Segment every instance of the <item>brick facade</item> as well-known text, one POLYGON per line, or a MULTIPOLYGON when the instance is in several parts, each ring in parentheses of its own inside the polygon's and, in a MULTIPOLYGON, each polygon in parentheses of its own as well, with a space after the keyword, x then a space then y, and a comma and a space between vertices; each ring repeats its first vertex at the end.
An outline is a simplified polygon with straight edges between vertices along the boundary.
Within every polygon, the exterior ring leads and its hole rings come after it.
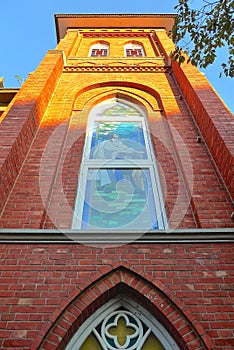
POLYGON ((233 247, 227 244, 185 244, 167 244, 144 246, 138 244, 106 248, 72 244, 68 245, 26 245, 14 246, 5 244, 0 247, 5 269, 1 274, 2 295, 1 302, 3 314, 1 319, 2 337, 1 349, 11 348, 30 349, 57 349, 58 343, 66 344, 68 331, 70 336, 93 311, 119 292, 131 293, 133 297, 142 302, 169 328, 183 349, 231 349, 233 345, 233 297, 232 293, 233 277, 231 273, 233 269, 233 247))
MULTIPOLYGON (((173 45, 160 21, 165 19, 155 16, 156 26, 145 25, 154 20, 154 16, 142 17, 141 28, 137 16, 112 18, 104 15, 96 18, 87 16, 84 27, 72 23, 76 16, 67 17, 70 25, 63 39, 60 32, 64 29, 63 16, 56 18, 58 35, 60 40, 55 50, 49 50, 35 72, 30 75, 1 117, 0 192, 0 226, 2 234, 16 235, 22 232, 34 236, 34 229, 44 234, 70 229, 79 178, 88 115, 91 108, 102 101, 117 97, 138 104, 146 110, 151 138, 159 168, 170 231, 178 230, 187 234, 187 243, 178 238, 178 243, 145 242, 141 244, 131 243, 114 247, 88 246, 82 244, 42 243, 9 242, 1 245, 2 262, 0 286, 1 290, 0 349, 62 349, 83 321, 110 298, 119 293, 130 293, 141 303, 169 330, 181 349, 233 349, 233 245, 221 239, 205 242, 205 235, 211 233, 219 237, 228 232, 233 232, 234 222, 232 217, 234 188, 233 130, 231 126, 232 117, 203 74, 191 65, 170 62, 170 55, 173 45), (147 57, 124 58, 124 45, 131 41, 142 44, 147 57), (99 41, 110 44, 110 56, 101 58, 88 57, 90 46, 99 41), (189 243, 189 232, 203 236, 202 242, 189 243)), ((83 16, 77 16, 78 24, 83 21, 83 16)))

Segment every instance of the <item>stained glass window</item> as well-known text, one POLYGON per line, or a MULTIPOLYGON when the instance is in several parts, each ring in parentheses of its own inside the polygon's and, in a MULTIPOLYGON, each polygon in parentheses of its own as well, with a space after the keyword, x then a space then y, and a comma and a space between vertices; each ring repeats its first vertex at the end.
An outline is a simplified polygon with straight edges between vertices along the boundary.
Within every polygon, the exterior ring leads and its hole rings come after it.
POLYGON ((149 228, 158 229, 158 223, 154 203, 152 185, 149 169, 131 168, 103 168, 101 169, 88 169, 84 208, 83 212, 82 223, 82 229, 92 229, 96 228, 105 229, 116 229, 123 228, 132 229, 136 228, 141 229, 149 228))
POLYGON ((139 107, 134 105, 113 100, 101 104, 93 109, 90 115, 87 132, 84 155, 82 164, 77 198, 73 223, 73 228, 80 228, 85 230, 106 229, 122 230, 135 229, 161 229, 165 227, 166 220, 163 206, 163 202, 153 153, 144 113, 139 107))
POLYGON ((97 326, 84 342, 79 350, 100 350, 98 349, 117 350, 123 349, 130 350, 136 350, 140 349, 149 350, 165 350, 165 349, 160 342, 146 325, 141 322, 134 314, 126 310, 119 310, 109 314, 103 321, 100 325, 97 326), (143 343, 143 346, 138 346, 143 343), (92 345, 92 348, 89 347, 92 345))
POLYGON ((122 122, 95 122, 93 127, 93 131, 90 157, 95 159, 99 158, 104 159, 122 159, 126 158, 131 159, 146 159, 146 148, 143 130, 141 122, 134 121, 122 122))
POLYGON ((96 311, 80 328, 71 340, 65 350, 74 350, 78 349, 83 350, 153 350, 179 350, 177 345, 168 333, 164 327, 145 310, 137 304, 128 298, 119 298, 117 297, 96 311))

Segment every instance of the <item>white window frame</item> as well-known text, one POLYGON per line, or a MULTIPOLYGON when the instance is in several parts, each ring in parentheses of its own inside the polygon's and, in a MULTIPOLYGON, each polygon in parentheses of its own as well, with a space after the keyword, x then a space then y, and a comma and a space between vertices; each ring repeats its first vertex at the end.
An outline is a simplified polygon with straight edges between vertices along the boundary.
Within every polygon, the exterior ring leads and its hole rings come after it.
POLYGON ((124 53, 125 57, 144 57, 146 56, 144 48, 142 44, 134 43, 127 43, 129 44, 125 44, 124 49, 124 53), (143 55, 127 55, 127 50, 141 50, 142 54, 143 55))
POLYGON ((95 58, 96 57, 108 57, 110 52, 110 48, 108 44, 100 43, 95 43, 97 44, 93 44, 90 48, 88 56, 91 57, 95 58), (103 50, 101 49, 107 50, 107 55, 102 55, 92 56, 92 51, 96 49, 97 50, 103 50))
MULTIPOLYGON (((85 193, 88 170, 91 169, 101 169, 103 165, 103 159, 90 159, 91 146, 94 122, 119 122, 126 121, 141 122, 142 124, 145 146, 147 155, 147 159, 136 159, 138 166, 134 167, 132 161, 124 160, 108 159, 108 161, 103 168, 105 169, 110 168, 119 168, 133 169, 149 170, 152 187, 152 191, 158 226, 158 230, 167 228, 167 221, 163 197, 160 184, 160 180, 155 159, 154 152, 149 135, 149 130, 147 124, 145 113, 140 107, 128 101, 113 98, 113 99, 102 102, 91 110, 88 120, 86 132, 86 137, 83 155, 79 177, 79 182, 72 225, 72 229, 82 229, 82 221, 85 197, 85 193), (109 109, 117 103, 119 103, 131 107, 139 112, 141 116, 124 117, 111 115, 111 117, 102 117, 103 112, 109 109)), ((115 230, 124 231, 124 228, 113 228, 110 230, 115 230)))
MULTIPOLYGON (((64 350, 76 350, 80 348, 83 343, 86 339, 91 333, 109 314, 122 307, 134 315, 148 327, 158 340, 159 340, 166 350, 180 350, 177 344, 162 324, 153 317, 147 310, 137 303, 131 299, 126 296, 121 296, 113 298, 93 313, 81 326, 72 338, 64 350)), ((105 345, 102 341, 99 335, 94 331, 95 334, 98 338, 101 346, 106 349, 105 345)), ((141 350, 143 343, 140 343, 136 350, 141 350)))

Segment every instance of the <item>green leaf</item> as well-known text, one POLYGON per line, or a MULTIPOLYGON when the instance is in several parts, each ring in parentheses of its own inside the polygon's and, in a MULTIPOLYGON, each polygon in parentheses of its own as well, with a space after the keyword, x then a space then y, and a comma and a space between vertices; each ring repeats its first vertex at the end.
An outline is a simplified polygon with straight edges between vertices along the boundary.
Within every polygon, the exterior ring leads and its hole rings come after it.
POLYGON ((233 77, 234 75, 234 34, 234 23, 233 19, 234 11, 233 0, 219 0, 221 1, 210 0, 202 1, 201 7, 196 9, 192 8, 192 3, 188 0, 178 0, 178 3, 175 7, 178 16, 177 17, 172 32, 173 33, 172 37, 174 41, 178 46, 176 53, 173 58, 181 64, 184 60, 182 57, 181 53, 185 48, 189 56, 188 62, 190 62, 201 67, 206 67, 215 61, 217 54, 216 50, 221 47, 226 46, 228 51, 227 56, 223 63, 222 67, 224 74, 233 77))

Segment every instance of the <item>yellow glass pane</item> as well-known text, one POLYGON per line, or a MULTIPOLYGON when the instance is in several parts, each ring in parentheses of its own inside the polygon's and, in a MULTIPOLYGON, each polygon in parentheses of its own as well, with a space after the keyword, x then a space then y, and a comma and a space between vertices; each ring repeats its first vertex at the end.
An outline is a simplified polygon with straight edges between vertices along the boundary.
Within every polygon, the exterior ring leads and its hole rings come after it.
POLYGON ((123 346, 125 344, 127 335, 130 335, 135 333, 135 329, 131 328, 132 327, 127 327, 126 324, 125 320, 121 317, 120 317, 117 323, 117 326, 109 329, 109 333, 112 335, 116 335, 118 340, 119 345, 123 346))
POLYGON ((154 335, 154 334, 151 333, 149 337, 147 339, 142 348, 142 350, 165 350, 165 349, 159 341, 154 335))
POLYGON ((82 345, 79 350, 102 350, 102 349, 97 340, 95 336, 91 333, 87 338, 82 345))

